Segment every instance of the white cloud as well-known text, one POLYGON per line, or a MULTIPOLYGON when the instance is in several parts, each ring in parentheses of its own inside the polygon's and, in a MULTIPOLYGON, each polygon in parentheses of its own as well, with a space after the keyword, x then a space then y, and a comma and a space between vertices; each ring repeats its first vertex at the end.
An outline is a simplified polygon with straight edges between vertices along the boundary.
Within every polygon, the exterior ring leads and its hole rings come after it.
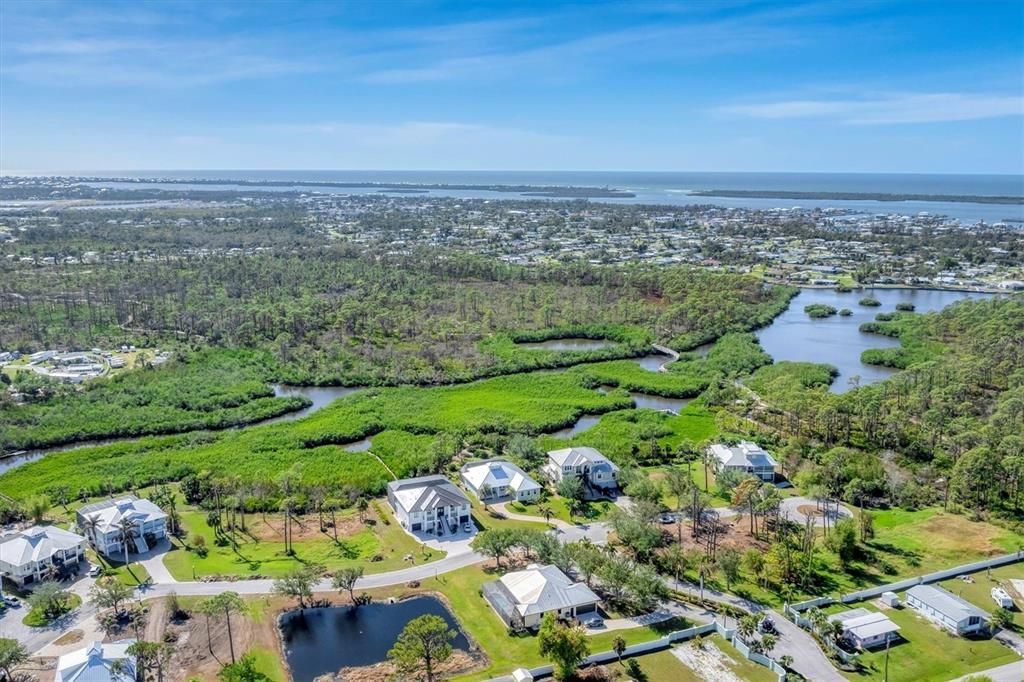
POLYGON ((861 99, 798 99, 749 104, 721 106, 715 110, 720 113, 763 119, 782 119, 815 118, 830 119, 852 125, 876 125, 962 121, 1011 116, 1024 116, 1024 97, 1017 95, 962 93, 900 93, 861 99))

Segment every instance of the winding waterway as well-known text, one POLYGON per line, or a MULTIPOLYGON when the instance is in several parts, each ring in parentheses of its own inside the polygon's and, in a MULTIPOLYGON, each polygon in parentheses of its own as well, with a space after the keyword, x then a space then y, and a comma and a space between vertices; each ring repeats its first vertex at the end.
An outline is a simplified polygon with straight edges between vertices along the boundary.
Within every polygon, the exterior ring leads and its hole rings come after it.
MULTIPOLYGON (((777 361, 801 361, 831 364, 840 371, 831 388, 832 392, 841 393, 851 389, 854 383, 864 385, 883 380, 896 372, 890 368, 868 365, 859 361, 863 350, 898 346, 900 341, 885 336, 860 332, 859 325, 874 319, 879 312, 893 312, 898 303, 912 303, 918 313, 937 311, 961 300, 991 297, 986 293, 922 289, 875 288, 842 293, 829 289, 803 289, 791 302, 787 310, 757 334, 763 349, 777 361), (850 309, 851 315, 812 319, 804 311, 804 307, 815 303, 850 309), (859 300, 867 296, 875 297, 882 305, 873 307, 859 305, 859 300)), ((312 402, 308 407, 253 424, 274 424, 303 418, 360 389, 351 387, 328 387, 273 385, 277 397, 304 396, 312 402)), ((138 440, 134 438, 111 438, 27 451, 0 459, 0 474, 50 453, 138 440)), ((546 350, 577 351, 601 349, 615 344, 607 341, 577 338, 567 338, 518 345, 546 350)), ((689 399, 673 399, 633 392, 632 396, 636 407, 677 412, 688 404, 689 399)), ((596 425, 601 420, 599 415, 584 415, 572 425, 551 433, 555 438, 570 439, 596 425)), ((653 353, 634 359, 642 368, 657 371, 672 358, 660 353, 653 353)), ((369 438, 342 446, 348 451, 363 451, 370 448, 369 438)), ((705 357, 713 344, 707 344, 691 351, 705 357)))
MULTIPOLYGON (((280 385, 272 385, 276 397, 302 396, 312 401, 308 407, 247 425, 246 426, 264 425, 294 420, 307 416, 325 407, 335 400, 356 392, 360 388, 346 387, 327 387, 280 385)), ((124 437, 84 441, 58 446, 29 450, 0 458, 0 474, 29 462, 40 459, 48 454, 88 447, 94 447, 139 440, 134 437, 124 437)), ((362 448, 358 442, 345 447, 347 449, 368 449, 369 444, 362 448)))

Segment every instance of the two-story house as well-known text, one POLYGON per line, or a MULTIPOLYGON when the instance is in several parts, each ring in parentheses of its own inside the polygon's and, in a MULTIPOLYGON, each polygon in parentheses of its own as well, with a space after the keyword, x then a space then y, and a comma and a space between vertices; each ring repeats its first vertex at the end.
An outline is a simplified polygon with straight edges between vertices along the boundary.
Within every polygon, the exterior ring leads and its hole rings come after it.
POLYGON ((458 533, 461 524, 471 522, 470 502, 466 494, 443 476, 432 475, 415 478, 392 481, 387 485, 387 497, 398 521, 403 528, 415 533, 424 533, 439 536, 458 533))
POLYGON ((556 484, 568 476, 578 477, 591 486, 601 489, 615 489, 618 485, 619 467, 609 460, 595 448, 582 446, 562 449, 548 452, 548 461, 543 470, 550 480, 556 484))
POLYGON ((776 462, 772 456, 757 444, 747 441, 743 441, 735 446, 729 446, 722 444, 712 444, 709 449, 716 471, 731 470, 751 475, 767 482, 774 482, 776 462))
POLYGON ((107 556, 118 558, 124 554, 124 539, 123 522, 127 519, 135 529, 131 536, 129 547, 129 551, 145 552, 149 550, 151 544, 167 537, 167 514, 151 501, 130 495, 85 505, 77 510, 76 517, 78 528, 85 534, 97 551, 107 556))
POLYGON ((53 573, 74 568, 83 559, 86 547, 85 538, 69 531, 53 526, 34 526, 26 530, 8 535, 0 538, 0 575, 21 586, 28 585, 49 578, 53 573))

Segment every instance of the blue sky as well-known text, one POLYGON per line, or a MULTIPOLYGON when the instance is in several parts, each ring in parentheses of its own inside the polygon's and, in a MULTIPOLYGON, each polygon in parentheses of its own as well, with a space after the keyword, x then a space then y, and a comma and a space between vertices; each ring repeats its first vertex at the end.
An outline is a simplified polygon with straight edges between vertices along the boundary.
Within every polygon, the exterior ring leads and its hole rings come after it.
POLYGON ((1016 0, 959 2, 810 1, 786 3, 736 0, 676 2, 447 2, 380 0, 376 2, 60 2, 5 0, 0 3, 0 169, 11 170, 136 169, 524 169, 1024 173, 1024 4, 1016 0))

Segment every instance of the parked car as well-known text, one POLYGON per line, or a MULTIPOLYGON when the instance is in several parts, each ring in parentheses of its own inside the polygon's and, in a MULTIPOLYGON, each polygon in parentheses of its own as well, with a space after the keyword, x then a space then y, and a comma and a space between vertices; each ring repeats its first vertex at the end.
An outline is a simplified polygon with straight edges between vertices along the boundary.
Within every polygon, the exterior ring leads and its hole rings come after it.
POLYGON ((21 600, 14 596, 9 595, 4 598, 6 605, 12 608, 19 608, 21 605, 21 600))
POLYGON ((103 568, 99 565, 92 565, 88 572, 88 576, 95 578, 100 576, 103 572, 103 568))
POLYGON ((463 531, 467 533, 471 533, 472 532, 474 527, 472 523, 467 522, 463 526, 463 531))
POLYGON ((676 519, 675 515, 671 513, 662 513, 659 517, 659 521, 663 524, 668 524, 675 523, 676 519))
POLYGON ((602 618, 598 616, 593 616, 584 621, 584 625, 588 628, 595 629, 604 627, 604 622, 602 618))

